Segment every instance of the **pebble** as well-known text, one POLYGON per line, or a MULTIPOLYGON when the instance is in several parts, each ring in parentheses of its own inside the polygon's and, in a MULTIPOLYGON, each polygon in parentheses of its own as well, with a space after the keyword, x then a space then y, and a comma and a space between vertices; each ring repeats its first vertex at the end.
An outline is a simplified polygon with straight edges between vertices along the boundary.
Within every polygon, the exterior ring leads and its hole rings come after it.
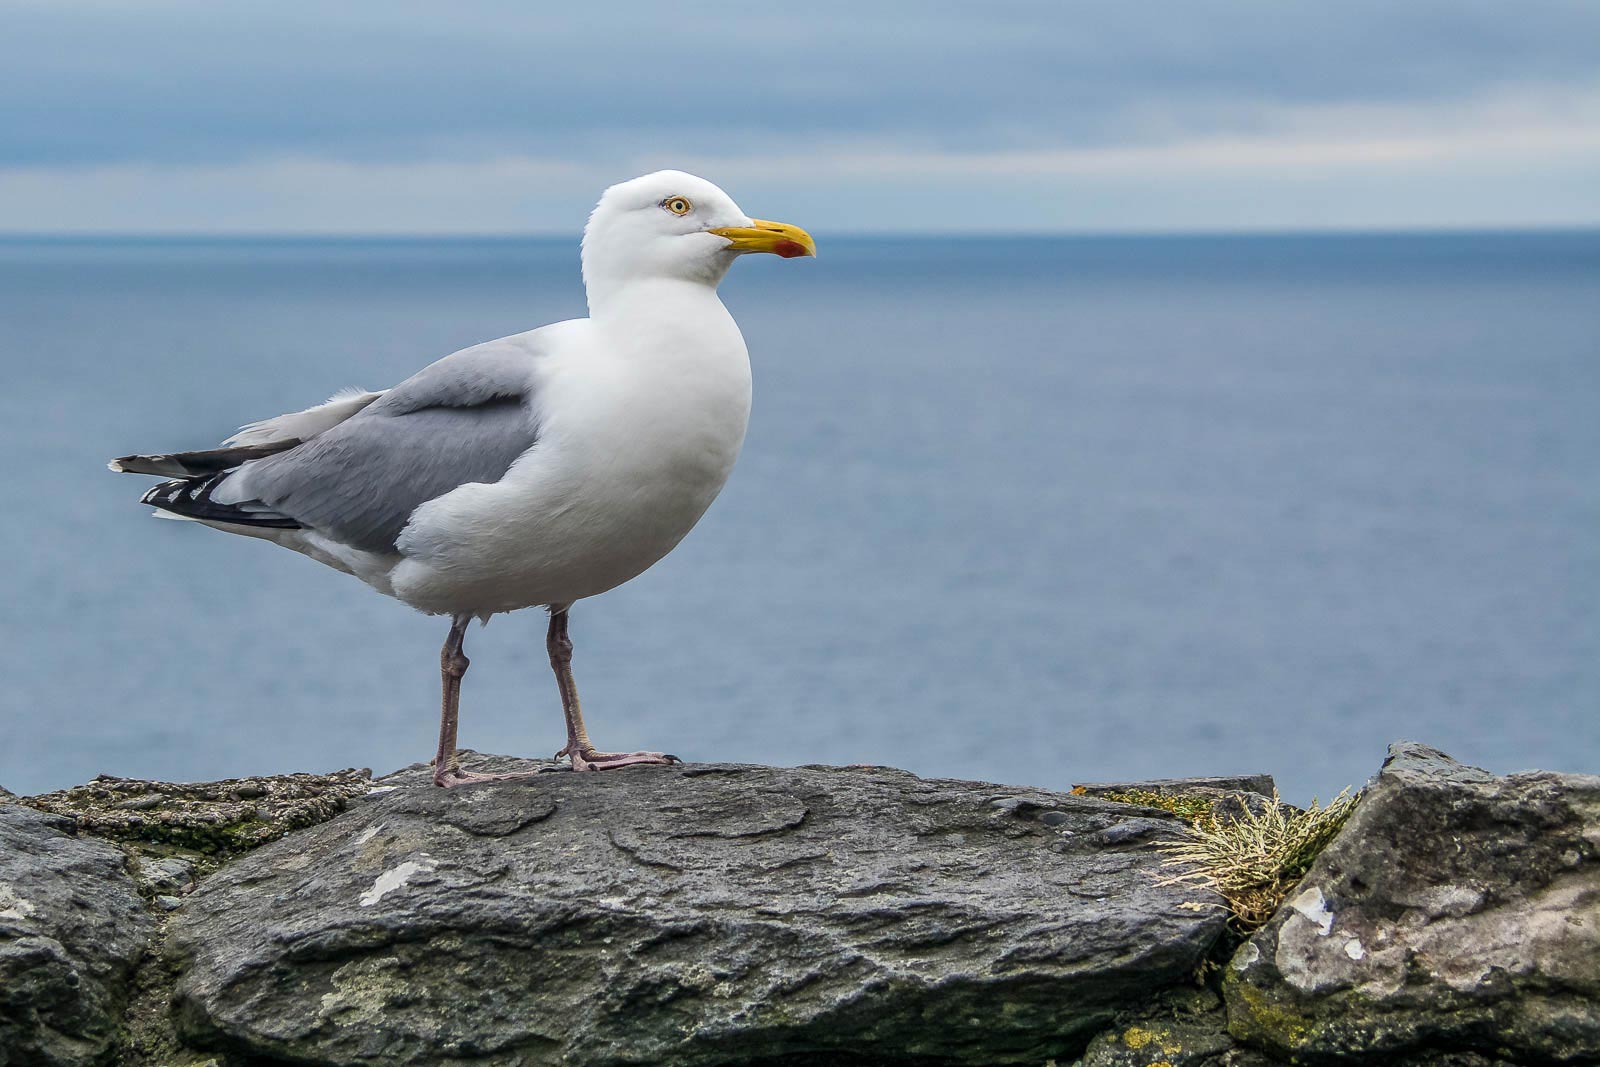
POLYGON ((141 880, 151 889, 173 891, 181 890, 186 887, 194 880, 193 865, 187 861, 174 857, 170 857, 158 860, 145 861, 140 872, 141 880))

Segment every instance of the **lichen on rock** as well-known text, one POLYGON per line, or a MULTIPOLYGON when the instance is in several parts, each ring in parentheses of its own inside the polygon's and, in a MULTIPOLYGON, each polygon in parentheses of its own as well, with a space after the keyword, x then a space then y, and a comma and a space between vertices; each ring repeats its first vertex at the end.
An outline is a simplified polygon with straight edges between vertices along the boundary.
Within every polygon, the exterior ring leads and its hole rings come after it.
POLYGON ((291 831, 325 821, 343 811, 351 799, 365 795, 371 787, 371 771, 350 769, 326 774, 296 773, 193 783, 169 783, 101 775, 89 783, 59 791, 20 799, 24 805, 72 819, 80 831, 115 840, 169 846, 214 856, 240 853, 280 838, 291 831))
POLYGON ((1164 992, 1132 1011, 1121 1014, 1115 1024, 1093 1039, 1075 1067, 1212 1067, 1220 1062, 1220 1058, 1235 1047, 1226 1029, 1226 1017, 1215 989, 1191 987, 1164 992))

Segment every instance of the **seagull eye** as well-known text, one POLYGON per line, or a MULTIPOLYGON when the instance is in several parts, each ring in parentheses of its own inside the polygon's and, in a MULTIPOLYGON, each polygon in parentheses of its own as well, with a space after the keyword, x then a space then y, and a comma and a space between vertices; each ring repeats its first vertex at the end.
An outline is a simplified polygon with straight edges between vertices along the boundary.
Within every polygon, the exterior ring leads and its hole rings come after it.
POLYGON ((688 199, 679 196, 665 199, 661 202, 661 206, 673 214, 680 216, 687 215, 692 209, 692 204, 688 199))

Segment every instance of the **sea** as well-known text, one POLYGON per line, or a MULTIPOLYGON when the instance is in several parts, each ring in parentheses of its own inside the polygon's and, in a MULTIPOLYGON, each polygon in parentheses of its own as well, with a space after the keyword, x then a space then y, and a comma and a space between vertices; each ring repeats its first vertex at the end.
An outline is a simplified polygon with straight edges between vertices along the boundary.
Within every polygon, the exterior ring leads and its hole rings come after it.
MULTIPOLYGON (((1419 740, 1486 769, 1600 772, 1600 231, 1353 235, 889 238, 820 234, 816 261, 747 257, 722 287, 752 353, 756 403, 742 459, 722 497, 678 550, 635 582, 574 607, 575 669, 592 735, 604 748, 661 748, 693 761, 896 765, 921 774, 1061 789, 1083 782, 1269 771, 1297 804, 1364 783, 1395 739, 1419 740)), ((0 550, 0 786, 28 794, 111 774, 179 780, 361 766, 381 772, 431 757, 437 730, 437 653, 447 626, 275 545, 152 518, 137 501, 148 480, 107 471, 113 455, 210 447, 243 422, 309 406, 342 387, 384 388, 456 348, 585 313, 574 239, 172 239, 14 238, 0 242, 0 441, 8 478, 0 550)), ((526 610, 470 632, 460 739, 476 750, 550 756, 565 740, 539 612, 526 610)))

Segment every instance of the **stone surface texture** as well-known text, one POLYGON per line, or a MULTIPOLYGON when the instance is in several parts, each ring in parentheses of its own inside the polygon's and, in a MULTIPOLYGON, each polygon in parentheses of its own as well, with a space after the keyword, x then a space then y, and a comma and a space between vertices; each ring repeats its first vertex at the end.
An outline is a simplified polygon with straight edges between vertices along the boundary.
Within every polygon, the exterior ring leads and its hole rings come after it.
POLYGON ((1117 1018, 1114 1024, 1093 1039, 1075 1067, 1223 1067, 1226 1060, 1230 1067, 1240 1058, 1235 1042, 1228 1033, 1226 1017, 1220 997, 1210 988, 1178 987, 1117 1018))
POLYGON ((0 803, 0 1067, 69 1067, 105 1063, 112 1056, 134 971, 155 927, 128 872, 126 855, 113 844, 76 836, 72 820, 9 803, 0 803))
POLYGON ((1223 974, 1231 1031, 1237 1038, 1308 1064, 1367 1063, 1421 1051, 1465 1062, 1600 1063, 1600 777, 1538 772, 1501 777, 1464 765, 1427 746, 1399 743, 1342 833, 1322 852, 1284 909, 1236 953, 1223 974))
POLYGON ((1217 901, 1162 881, 1160 847, 1180 832, 1180 820, 1157 808, 1271 803, 1265 776, 1103 784, 1065 795, 981 783, 927 780, 885 768, 650 767, 578 776, 553 763, 464 754, 473 770, 544 771, 523 781, 440 791, 420 764, 374 783, 361 771, 179 786, 107 778, 44 798, 0 798, 0 1067, 277 1067, 281 1065, 659 1065, 663 1067, 1004 1067, 1265 1067, 1382 1064, 1398 1067, 1541 1067, 1600 1064, 1600 777, 1536 773, 1497 777, 1420 745, 1398 744, 1352 817, 1272 921, 1226 961, 1217 901), (34 810, 43 799, 69 814, 34 810))
POLYGON ((192 783, 149 781, 103 775, 81 786, 26 798, 27 805, 73 819, 79 830, 112 839, 166 845, 207 854, 225 854, 248 850, 301 828, 329 819, 341 812, 350 800, 365 795, 371 787, 371 771, 350 769, 327 774, 299 773, 192 783))
POLYGON ((1275 781, 1270 774, 1249 774, 1243 775, 1156 779, 1120 782, 1081 783, 1073 787, 1073 794, 1097 796, 1145 792, 1173 795, 1209 795, 1244 792, 1270 797, 1276 797, 1275 781))
MULTIPOLYGON (((178 971, 179 1030, 192 1042, 254 1061, 344 1065, 471 1065, 974 1064, 1069 1062, 1118 1010, 1189 978, 1222 931, 1222 912, 1197 891, 1160 884, 1156 846, 1179 827, 1166 813, 1090 798, 970 782, 927 780, 888 769, 690 765, 589 774, 549 773, 521 782, 438 790, 418 770, 391 778, 340 817, 254 851, 204 880, 172 916, 169 963, 178 971)), ((508 764, 470 757, 474 770, 508 764)))

